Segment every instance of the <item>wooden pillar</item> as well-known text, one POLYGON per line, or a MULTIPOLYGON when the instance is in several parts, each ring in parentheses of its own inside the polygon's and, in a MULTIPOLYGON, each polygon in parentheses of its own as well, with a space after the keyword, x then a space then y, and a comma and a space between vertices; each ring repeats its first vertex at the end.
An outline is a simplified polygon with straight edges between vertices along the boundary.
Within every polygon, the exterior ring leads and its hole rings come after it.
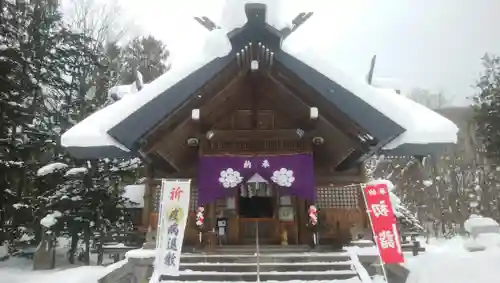
MULTIPOLYGON (((371 229, 370 224, 371 226, 367 210, 364 195, 362 190, 364 189, 362 185, 360 185, 358 193, 358 197, 359 209, 361 210, 363 223, 363 228, 367 229, 371 229)), ((361 183, 365 183, 369 181, 368 178, 366 171, 366 165, 364 161, 360 166, 361 166, 360 171, 361 183)))
POLYGON ((216 205, 216 201, 214 201, 209 204, 208 213, 209 219, 206 229, 211 231, 211 230, 215 228, 215 224, 216 218, 215 213, 216 205))
MULTIPOLYGON (((152 165, 146 163, 145 167, 146 171, 145 175, 146 178, 144 194, 144 206, 142 212, 142 224, 145 229, 148 229, 151 224, 150 222, 151 214, 153 211, 153 194, 155 193, 156 187, 154 176, 154 169, 152 165)), ((152 227, 153 229, 156 227, 152 227)))

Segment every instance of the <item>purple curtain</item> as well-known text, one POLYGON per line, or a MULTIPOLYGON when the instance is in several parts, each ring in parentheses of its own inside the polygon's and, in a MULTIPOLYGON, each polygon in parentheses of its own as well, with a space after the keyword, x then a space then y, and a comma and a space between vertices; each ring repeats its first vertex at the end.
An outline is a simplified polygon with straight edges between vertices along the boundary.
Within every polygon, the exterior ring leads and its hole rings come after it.
POLYGON ((269 182, 275 184, 280 187, 282 194, 291 195, 295 195, 310 200, 315 200, 315 183, 313 167, 313 158, 311 154, 292 154, 288 155, 258 156, 239 156, 235 155, 213 156, 204 156, 200 158, 198 170, 198 203, 205 204, 226 196, 246 182, 251 176, 257 173, 269 182))

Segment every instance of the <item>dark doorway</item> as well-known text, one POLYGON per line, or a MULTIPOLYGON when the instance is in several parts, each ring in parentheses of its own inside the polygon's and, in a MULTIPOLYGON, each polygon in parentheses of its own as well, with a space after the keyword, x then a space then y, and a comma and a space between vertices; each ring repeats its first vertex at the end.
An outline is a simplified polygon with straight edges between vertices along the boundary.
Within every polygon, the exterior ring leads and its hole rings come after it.
POLYGON ((274 200, 271 187, 266 183, 248 183, 245 187, 241 188, 241 190, 238 198, 239 216, 243 218, 274 218, 274 205, 275 200, 274 200))

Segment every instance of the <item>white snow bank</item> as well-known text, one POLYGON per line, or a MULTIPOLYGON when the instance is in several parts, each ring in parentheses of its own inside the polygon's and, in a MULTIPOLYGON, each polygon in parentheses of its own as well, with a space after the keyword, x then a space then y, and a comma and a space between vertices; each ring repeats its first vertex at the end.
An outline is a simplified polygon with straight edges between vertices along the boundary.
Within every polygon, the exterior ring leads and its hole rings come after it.
POLYGON ((51 163, 44 166, 37 171, 37 176, 44 176, 52 173, 59 170, 62 170, 68 167, 68 165, 60 162, 54 162, 56 163, 51 163))
POLYGON ((144 197, 145 187, 144 183, 139 185, 128 185, 124 187, 124 191, 123 196, 127 198, 131 201, 139 204, 136 205, 129 205, 132 207, 139 208, 143 208, 144 206, 144 197))
POLYGON ((500 278, 500 270, 497 263, 500 262, 500 249, 482 251, 480 252, 468 252, 464 247, 464 239, 458 237, 444 243, 444 244, 425 253, 417 257, 410 258, 405 266, 410 269, 410 273, 406 282, 411 283, 490 283, 495 281, 495 278, 500 278))
POLYGON ((84 167, 79 167, 77 168, 73 168, 69 170, 65 173, 65 176, 70 176, 82 174, 86 174, 88 171, 88 169, 84 167))
MULTIPOLYGON (((113 101, 122 99, 124 96, 137 93, 138 92, 137 85, 135 82, 134 83, 126 85, 118 85, 111 87, 108 91, 108 98, 113 101)), ((143 87, 147 85, 148 84, 143 84, 143 87)))
POLYGON ((407 131, 385 146, 384 149, 393 149, 403 144, 456 143, 457 139, 458 127, 451 121, 420 104, 404 96, 398 94, 392 89, 378 89, 371 86, 366 82, 360 79, 349 76, 337 68, 335 62, 327 55, 323 56, 321 47, 312 45, 307 49, 294 48, 294 45, 284 43, 283 50, 340 85, 395 122, 407 130, 407 131))
POLYGON ((499 225, 496 221, 491 218, 487 217, 483 217, 479 215, 473 214, 465 221, 464 226, 464 228, 470 233, 476 228, 488 227, 492 227, 499 226, 499 225))
POLYGON ((134 249, 136 250, 131 250, 126 253, 125 256, 127 258, 136 258, 140 259, 149 258, 154 258, 156 255, 156 250, 152 249, 134 249))

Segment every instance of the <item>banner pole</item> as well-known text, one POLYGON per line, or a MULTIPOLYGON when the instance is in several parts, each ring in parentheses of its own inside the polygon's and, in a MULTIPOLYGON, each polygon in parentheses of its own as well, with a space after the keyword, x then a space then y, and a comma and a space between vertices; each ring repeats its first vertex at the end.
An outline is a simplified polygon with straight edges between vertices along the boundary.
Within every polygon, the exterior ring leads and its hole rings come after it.
POLYGON ((366 183, 362 183, 361 185, 361 189, 365 206, 366 212, 368 216, 370 224, 370 227, 372 231, 372 236, 373 234, 375 244, 377 248, 377 251, 382 271, 383 275, 384 278, 386 282, 390 282, 388 280, 385 264, 382 259, 381 253, 380 252, 380 248, 377 239, 377 237, 374 232, 373 227, 371 216, 366 197, 365 192, 366 183))

